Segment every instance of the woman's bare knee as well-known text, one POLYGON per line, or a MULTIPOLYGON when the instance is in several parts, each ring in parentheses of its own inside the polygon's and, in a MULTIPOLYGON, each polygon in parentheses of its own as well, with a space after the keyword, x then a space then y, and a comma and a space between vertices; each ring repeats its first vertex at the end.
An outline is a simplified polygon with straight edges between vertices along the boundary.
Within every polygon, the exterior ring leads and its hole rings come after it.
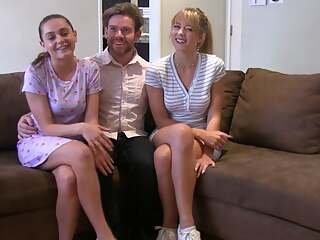
POLYGON ((170 146, 166 145, 168 144, 164 144, 162 145, 161 145, 155 150, 154 155, 154 161, 156 170, 158 175, 166 174, 171 172, 171 151, 170 146))
POLYGON ((39 168, 47 170, 53 170, 63 165, 69 165, 74 171, 76 167, 77 168, 87 168, 94 167, 94 160, 93 155, 87 145, 79 141, 72 141, 65 144, 51 153, 46 162, 43 163, 39 168))
POLYGON ((93 155, 91 151, 88 146, 80 142, 76 142, 71 148, 71 149, 68 150, 72 152, 72 153, 70 156, 70 164, 73 169, 76 167, 78 169, 83 169, 87 171, 88 171, 93 168, 95 168, 95 164, 93 155))
POLYGON ((76 176, 74 172, 70 166, 66 165, 61 165, 53 171, 59 192, 62 192, 69 195, 73 195, 76 194, 76 176))
POLYGON ((192 148, 193 144, 193 139, 194 139, 193 135, 192 130, 188 125, 180 123, 178 123, 163 128, 159 130, 159 132, 155 135, 154 140, 156 145, 160 145, 164 143, 166 143, 175 148, 185 148, 189 149, 192 148))

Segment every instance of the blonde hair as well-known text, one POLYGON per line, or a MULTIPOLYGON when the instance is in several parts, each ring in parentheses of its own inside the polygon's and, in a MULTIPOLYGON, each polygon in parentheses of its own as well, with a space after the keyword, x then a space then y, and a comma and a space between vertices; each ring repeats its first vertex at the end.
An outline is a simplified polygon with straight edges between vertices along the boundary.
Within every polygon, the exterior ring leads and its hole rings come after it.
POLYGON ((176 13, 174 17, 172 18, 171 25, 175 24, 177 18, 182 17, 187 19, 191 24, 194 30, 200 34, 202 37, 204 34, 204 39, 200 44, 198 47, 200 53, 212 54, 213 52, 213 41, 211 25, 207 17, 204 13, 203 11, 198 8, 185 8, 176 13))

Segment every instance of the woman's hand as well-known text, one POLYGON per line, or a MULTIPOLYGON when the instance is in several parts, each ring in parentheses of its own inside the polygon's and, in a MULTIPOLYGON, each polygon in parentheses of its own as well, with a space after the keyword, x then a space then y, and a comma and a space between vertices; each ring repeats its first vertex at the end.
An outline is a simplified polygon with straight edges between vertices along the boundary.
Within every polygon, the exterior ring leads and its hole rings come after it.
POLYGON ((196 160, 195 172, 196 172, 198 178, 201 174, 204 174, 207 168, 210 166, 214 167, 215 166, 215 162, 212 159, 208 154, 204 153, 201 157, 196 160))
POLYGON ((96 167, 102 174, 106 176, 113 173, 114 167, 114 162, 111 157, 109 153, 112 151, 113 145, 112 141, 105 135, 104 131, 108 131, 108 129, 102 126, 97 124, 87 123, 80 123, 80 131, 83 137, 87 142, 89 146, 95 157, 95 161, 96 167))
POLYGON ((205 130, 205 134, 202 134, 201 139, 205 144, 206 145, 213 149, 222 150, 223 146, 228 142, 228 139, 232 138, 232 136, 223 132, 219 131, 211 131, 205 130))
POLYGON ((103 131, 107 131, 109 130, 100 125, 96 124, 85 123, 81 123, 80 126, 80 131, 79 131, 83 137, 87 142, 90 148, 93 152, 95 155, 99 149, 101 152, 105 152, 105 150, 111 152, 113 147, 112 141, 105 135, 103 131))

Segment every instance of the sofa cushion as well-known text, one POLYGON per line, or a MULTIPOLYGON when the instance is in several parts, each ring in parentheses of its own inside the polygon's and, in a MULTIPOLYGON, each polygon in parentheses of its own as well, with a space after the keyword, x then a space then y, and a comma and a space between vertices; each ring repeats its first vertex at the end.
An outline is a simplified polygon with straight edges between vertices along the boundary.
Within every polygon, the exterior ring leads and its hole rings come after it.
POLYGON ((233 115, 234 109, 236 105, 240 91, 241 85, 245 77, 244 73, 242 71, 238 71, 230 70, 226 72, 226 74, 221 80, 224 84, 224 100, 222 112, 221 125, 221 131, 223 131, 227 133, 229 132, 232 119, 233 115))
POLYGON ((16 152, 12 151, 2 151, 0 154, 0 191, 1 195, 0 200, 0 216, 9 215, 36 210, 38 209, 51 208, 55 209, 56 196, 57 192, 54 177, 52 174, 44 171, 22 167, 18 162, 16 152))
POLYGON ((18 72, 19 73, 0 74, 0 109, 2 109, 0 116, 0 149, 15 149, 16 144, 17 140, 17 123, 20 116, 25 113, 29 111, 26 100, 24 94, 20 93, 21 86, 23 79, 24 73, 18 72))
POLYGON ((298 153, 320 153, 320 74, 304 75, 292 75, 279 73, 261 69, 249 69, 242 84, 239 98, 233 116, 231 127, 231 134, 236 142, 298 153))
POLYGON ((252 211, 283 219, 320 232, 320 197, 319 190, 320 176, 319 172, 320 166, 320 154, 301 154, 291 153, 252 146, 239 144, 230 142, 226 145, 227 153, 221 157, 221 161, 217 163, 215 168, 209 168, 203 176, 198 180, 197 184, 196 193, 197 197, 209 198, 215 201, 231 204, 252 211))

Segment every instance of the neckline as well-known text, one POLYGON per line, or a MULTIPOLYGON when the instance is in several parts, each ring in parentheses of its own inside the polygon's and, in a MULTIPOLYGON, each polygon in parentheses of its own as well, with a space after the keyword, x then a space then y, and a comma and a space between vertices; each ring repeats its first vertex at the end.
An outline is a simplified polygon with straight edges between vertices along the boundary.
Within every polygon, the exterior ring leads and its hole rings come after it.
POLYGON ((195 83, 198 79, 198 75, 201 63, 201 54, 197 53, 197 58, 196 68, 190 85, 189 89, 186 88, 181 79, 177 71, 176 67, 174 63, 174 54, 173 52, 170 56, 170 63, 173 70, 174 76, 180 87, 183 91, 185 94, 185 95, 189 96, 192 94, 193 88, 193 87, 195 83))
POLYGON ((79 65, 79 61, 80 60, 76 59, 76 68, 74 72, 74 73, 70 79, 71 80, 64 80, 60 79, 56 72, 55 71, 52 65, 51 59, 49 58, 48 57, 48 62, 50 69, 51 73, 53 74, 55 79, 59 82, 64 84, 68 84, 72 82, 77 78, 77 74, 79 65))
POLYGON ((184 70, 192 68, 196 66, 198 62, 198 59, 199 55, 200 54, 196 53, 196 59, 193 63, 185 65, 186 64, 182 64, 178 62, 177 57, 175 52, 173 55, 173 62, 177 70, 177 68, 180 68, 180 70, 184 70))
POLYGON ((134 64, 138 61, 137 59, 138 53, 137 55, 137 51, 134 47, 133 51, 133 55, 129 62, 125 65, 123 65, 116 60, 111 54, 109 50, 109 48, 108 46, 105 50, 107 53, 107 59, 106 64, 108 64, 112 63, 116 65, 118 65, 122 67, 125 67, 129 65, 134 64))

